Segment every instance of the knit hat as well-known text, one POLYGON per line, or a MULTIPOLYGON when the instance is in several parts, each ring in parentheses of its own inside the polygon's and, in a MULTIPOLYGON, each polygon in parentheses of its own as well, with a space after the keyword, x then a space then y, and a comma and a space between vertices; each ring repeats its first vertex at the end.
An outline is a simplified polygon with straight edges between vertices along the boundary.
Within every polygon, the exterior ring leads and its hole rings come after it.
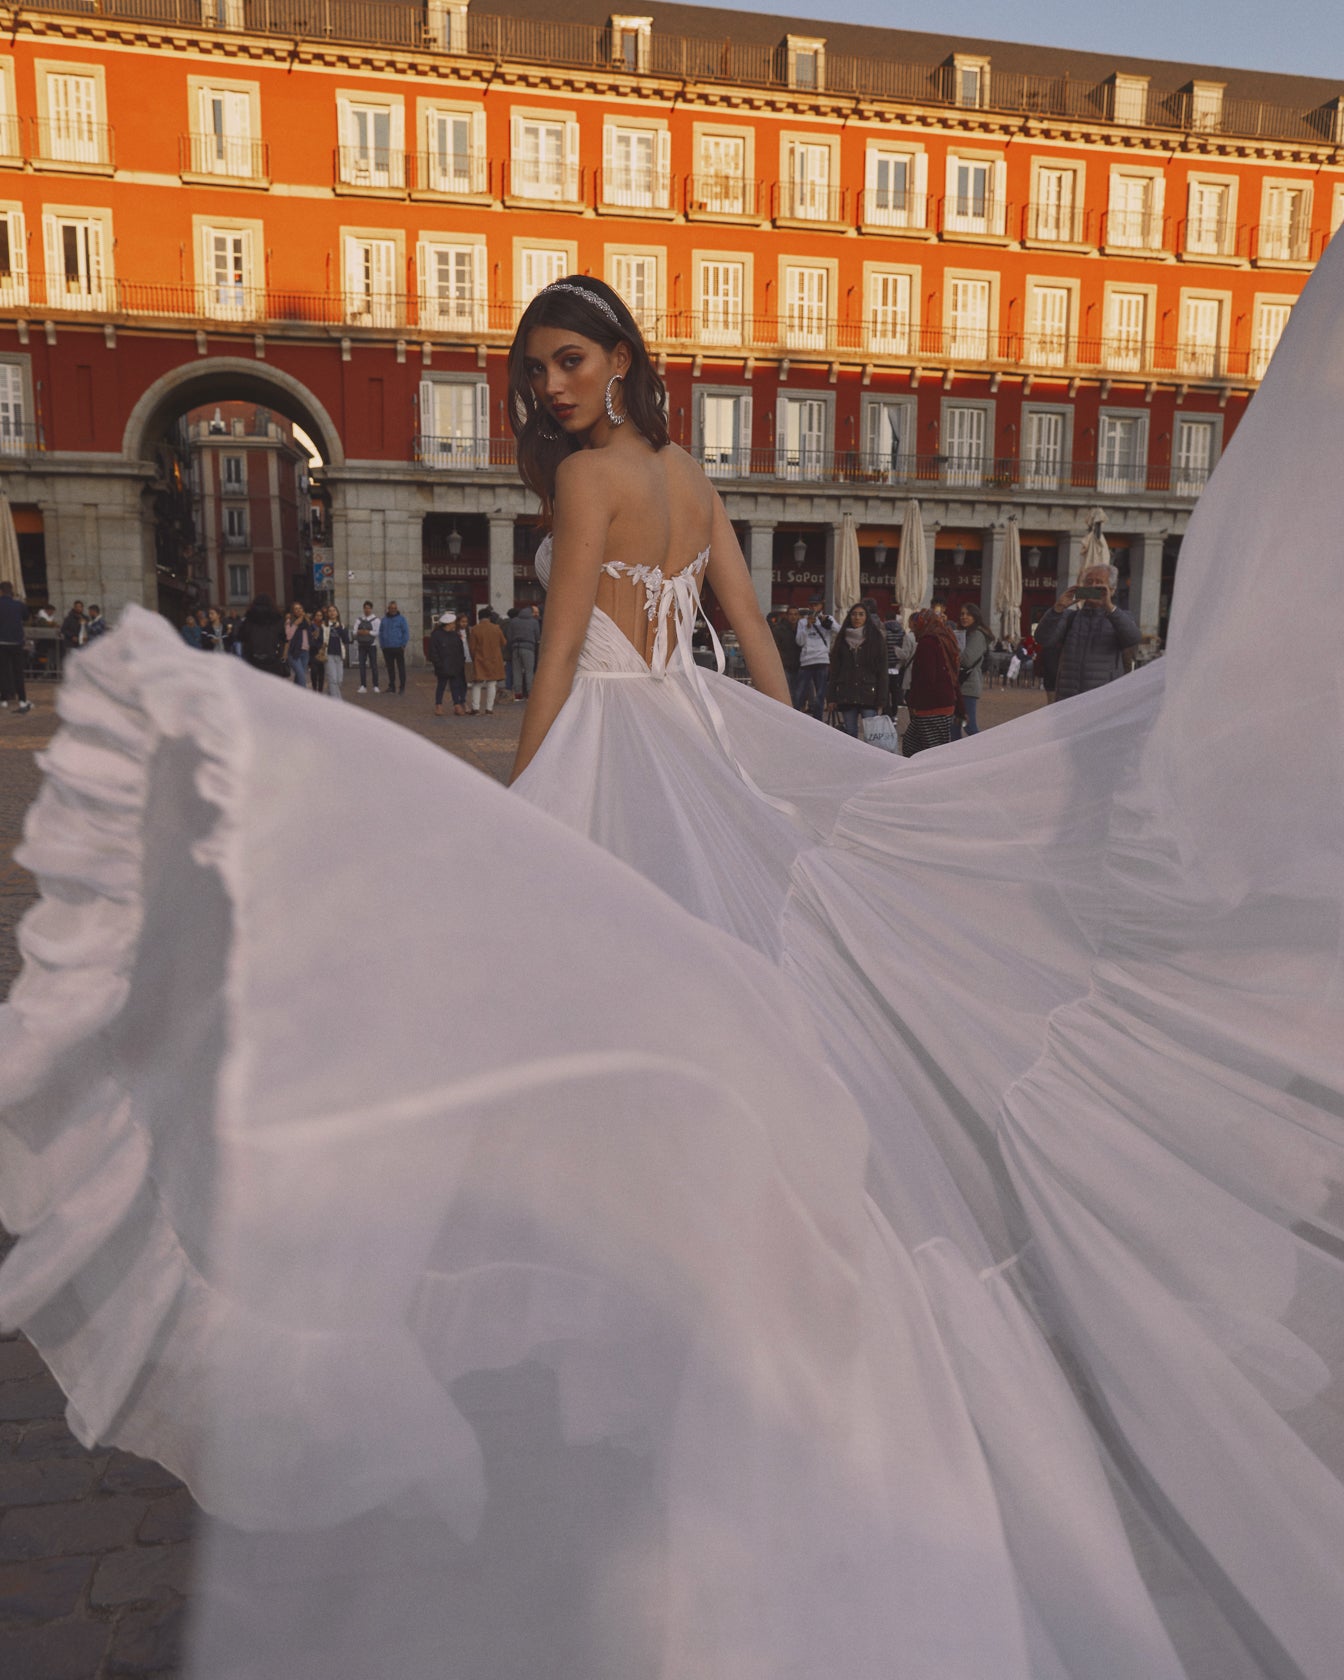
POLYGON ((456 621, 456 614, 449 612, 444 612, 439 619, 440 624, 445 626, 454 624, 456 621))

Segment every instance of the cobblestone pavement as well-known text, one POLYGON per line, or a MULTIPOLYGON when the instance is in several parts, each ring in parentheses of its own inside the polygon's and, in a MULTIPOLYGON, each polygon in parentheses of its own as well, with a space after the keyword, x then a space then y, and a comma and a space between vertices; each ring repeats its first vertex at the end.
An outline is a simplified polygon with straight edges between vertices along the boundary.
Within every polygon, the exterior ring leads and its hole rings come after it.
MULTIPOLYGON (((83 1449, 65 1426, 63 1395, 23 1336, 0 1337, 0 1678, 11 1680, 170 1680, 175 1675, 189 1582, 194 1506, 187 1489, 157 1465, 119 1451, 83 1449)), ((51 685, 36 685, 32 713, 0 712, 0 992, 7 990, 18 970, 14 928, 35 894, 32 878, 13 860, 25 811, 37 793, 40 777, 36 754, 50 739, 55 725, 51 685)), ((415 670, 404 695, 356 695, 356 683, 346 676, 347 702, 378 713, 429 739, 499 780, 508 778, 524 706, 502 702, 492 718, 434 717, 433 678, 415 670)), ((1039 690, 993 690, 980 701, 981 727, 990 727, 1044 703, 1039 690)))

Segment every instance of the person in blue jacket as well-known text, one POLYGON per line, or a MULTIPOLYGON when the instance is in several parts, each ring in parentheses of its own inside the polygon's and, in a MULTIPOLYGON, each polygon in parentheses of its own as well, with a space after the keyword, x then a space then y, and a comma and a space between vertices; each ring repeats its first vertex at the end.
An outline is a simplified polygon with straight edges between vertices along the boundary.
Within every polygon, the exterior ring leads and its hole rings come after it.
POLYGON ((406 684, 405 650, 409 642, 410 634, 408 621, 400 613, 396 601, 390 601, 379 625, 378 637, 386 669, 386 687, 389 694, 398 692, 398 674, 400 692, 404 693, 406 684))

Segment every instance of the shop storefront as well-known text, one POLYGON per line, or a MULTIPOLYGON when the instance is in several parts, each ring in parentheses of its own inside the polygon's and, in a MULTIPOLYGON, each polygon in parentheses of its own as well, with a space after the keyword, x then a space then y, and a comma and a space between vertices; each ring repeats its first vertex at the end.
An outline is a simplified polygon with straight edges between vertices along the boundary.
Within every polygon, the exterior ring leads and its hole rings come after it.
POLYGON ((933 575, 933 595, 945 599, 949 616, 954 617, 962 604, 971 603, 980 606, 982 595, 983 535, 980 531, 948 529, 938 531, 935 541, 933 575))

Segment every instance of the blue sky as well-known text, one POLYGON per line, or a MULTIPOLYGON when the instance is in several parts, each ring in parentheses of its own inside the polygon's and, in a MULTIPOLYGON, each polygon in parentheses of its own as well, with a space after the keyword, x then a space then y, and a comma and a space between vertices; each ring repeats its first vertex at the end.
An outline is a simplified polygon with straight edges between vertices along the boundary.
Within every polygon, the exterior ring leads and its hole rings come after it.
POLYGON ((743 10, 1027 42, 1188 62, 1338 78, 1344 92, 1344 0, 1194 0, 1125 0, 1124 5, 1087 5, 1078 0, 1022 0, 1011 6, 1000 0, 942 0, 936 7, 911 5, 907 0, 790 0, 779 6, 748 1, 743 10))

